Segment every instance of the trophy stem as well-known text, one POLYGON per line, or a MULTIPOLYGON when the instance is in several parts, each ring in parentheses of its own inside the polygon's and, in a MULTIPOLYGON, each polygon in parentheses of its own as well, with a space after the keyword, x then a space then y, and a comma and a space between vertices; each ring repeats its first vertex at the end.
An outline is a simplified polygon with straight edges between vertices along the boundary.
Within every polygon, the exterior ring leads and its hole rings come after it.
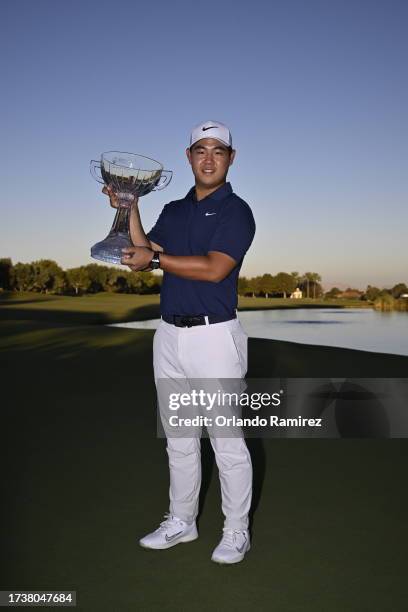
POLYGON ((117 233, 124 234, 128 236, 130 241, 129 225, 130 219, 130 207, 126 206, 119 205, 113 223, 111 230, 110 229, 109 236, 113 233, 117 233))
POLYGON ((105 240, 95 244, 91 250, 91 256, 96 259, 106 262, 116 264, 121 264, 122 252, 122 248, 133 246, 129 230, 130 212, 131 210, 128 201, 119 199, 119 206, 117 209, 113 224, 109 233, 105 240))

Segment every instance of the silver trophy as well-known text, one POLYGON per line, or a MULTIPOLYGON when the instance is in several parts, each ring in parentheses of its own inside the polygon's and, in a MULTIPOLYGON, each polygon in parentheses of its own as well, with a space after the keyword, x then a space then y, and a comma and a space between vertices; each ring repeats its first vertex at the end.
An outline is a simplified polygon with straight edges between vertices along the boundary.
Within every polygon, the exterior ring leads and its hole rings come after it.
POLYGON ((114 151, 102 153, 100 161, 91 160, 90 167, 91 175, 100 183, 111 186, 118 199, 119 204, 111 230, 106 238, 91 247, 91 257, 109 263, 120 264, 123 256, 122 248, 133 246, 130 235, 129 228, 130 207, 134 196, 143 196, 154 190, 160 190, 164 188, 171 182, 172 172, 163 169, 162 164, 150 158, 136 154, 114 151))

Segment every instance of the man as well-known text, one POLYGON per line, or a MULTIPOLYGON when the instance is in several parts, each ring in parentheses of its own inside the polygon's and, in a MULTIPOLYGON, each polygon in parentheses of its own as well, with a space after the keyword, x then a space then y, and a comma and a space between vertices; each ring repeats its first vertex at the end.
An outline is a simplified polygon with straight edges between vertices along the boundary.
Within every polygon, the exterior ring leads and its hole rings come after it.
MULTIPOLYGON (((236 317, 238 276, 243 258, 253 239, 256 224, 249 206, 233 192, 230 184, 226 182, 227 173, 235 158, 230 131, 224 124, 214 121, 208 121, 193 128, 186 153, 195 178, 195 185, 184 198, 165 205, 154 228, 146 235, 141 224, 137 201, 133 202, 130 220, 131 239, 135 246, 125 249, 122 261, 134 271, 161 268, 164 272, 161 294, 161 322, 155 334, 153 348, 156 386, 160 379, 243 379, 247 369, 247 337, 236 317)), ((252 468, 250 456, 243 437, 210 436, 219 472, 225 520, 222 539, 212 554, 212 560, 219 563, 235 563, 241 561, 250 547, 248 520, 252 491, 252 468)), ((196 522, 201 476, 200 437, 167 436, 170 476, 170 509, 160 527, 140 540, 142 546, 153 549, 165 549, 182 542, 190 542, 198 537, 196 522)), ((115 202, 111 189, 104 188, 104 192, 110 194, 112 206, 115 202)))

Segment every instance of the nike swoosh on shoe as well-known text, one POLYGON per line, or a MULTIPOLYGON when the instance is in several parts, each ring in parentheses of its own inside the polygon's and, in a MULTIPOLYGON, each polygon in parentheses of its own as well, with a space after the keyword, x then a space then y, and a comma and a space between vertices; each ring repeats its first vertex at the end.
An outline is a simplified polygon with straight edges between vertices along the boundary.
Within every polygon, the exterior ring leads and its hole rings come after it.
POLYGON ((170 536, 169 537, 166 533, 165 538, 168 543, 169 542, 176 538, 179 535, 183 533, 183 531, 180 531, 170 536))

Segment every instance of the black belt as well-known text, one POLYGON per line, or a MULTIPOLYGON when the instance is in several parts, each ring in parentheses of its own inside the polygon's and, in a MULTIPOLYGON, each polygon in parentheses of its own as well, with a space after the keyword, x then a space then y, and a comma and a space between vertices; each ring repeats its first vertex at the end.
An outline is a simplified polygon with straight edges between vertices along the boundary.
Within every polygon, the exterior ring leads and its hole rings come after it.
MULTIPOLYGON (((178 327, 189 327, 201 325, 206 325, 205 315, 190 316, 180 315, 162 315, 162 319, 166 322, 174 325, 178 327)), ((208 320, 209 324, 219 323, 231 320, 236 318, 236 313, 227 316, 217 315, 208 315, 208 320)))

